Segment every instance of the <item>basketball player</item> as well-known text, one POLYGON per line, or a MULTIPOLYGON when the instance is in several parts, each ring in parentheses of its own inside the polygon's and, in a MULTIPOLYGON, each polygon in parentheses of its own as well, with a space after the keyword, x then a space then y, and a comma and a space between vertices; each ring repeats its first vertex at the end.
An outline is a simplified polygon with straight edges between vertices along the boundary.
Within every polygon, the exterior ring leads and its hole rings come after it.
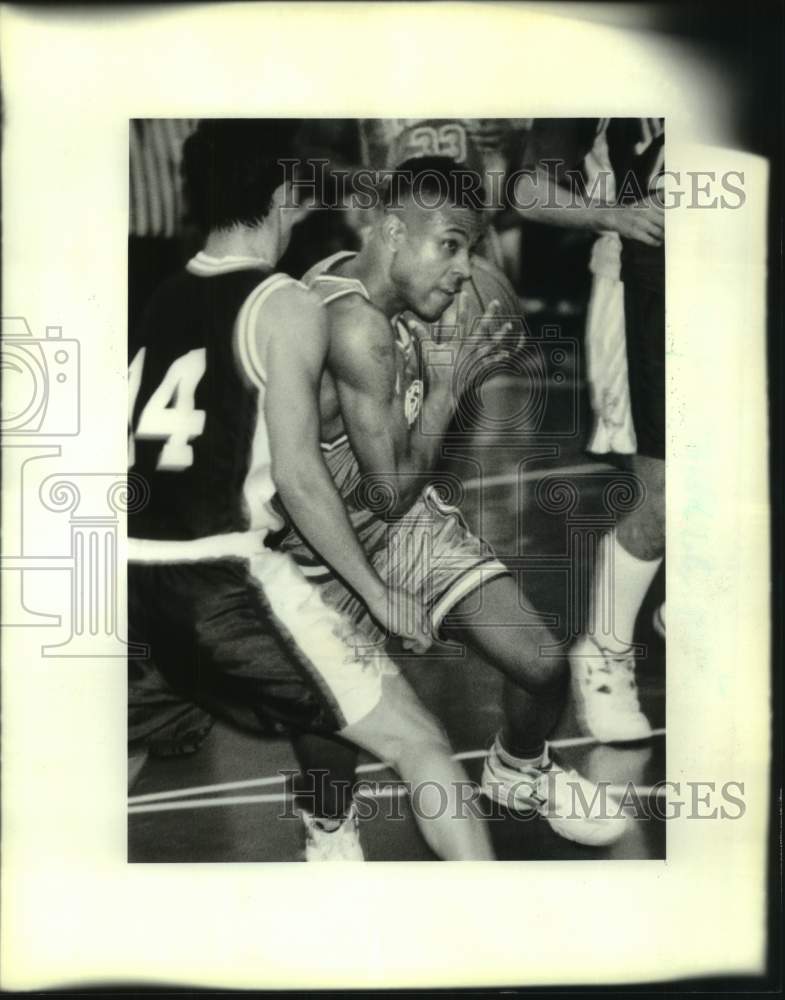
MULTIPOLYGON (((313 268, 303 279, 323 301, 329 316, 329 351, 320 394, 321 427, 326 460, 363 547, 383 579, 399 581, 426 605, 433 627, 473 648, 505 674, 505 723, 486 761, 482 791, 516 812, 539 812, 561 836, 586 844, 608 844, 624 833, 625 819, 602 807, 596 788, 573 772, 565 772, 552 759, 545 743, 564 709, 568 671, 565 660, 541 652, 556 642, 541 622, 525 615, 516 583, 488 545, 470 533, 457 509, 447 505, 430 482, 444 432, 454 412, 456 371, 482 365, 488 352, 497 350, 508 330, 497 321, 499 329, 476 343, 465 337, 451 346, 421 337, 422 324, 408 328, 398 315, 408 310, 427 323, 437 322, 460 297, 463 284, 472 278, 471 253, 482 235, 483 211, 466 204, 462 192, 463 174, 448 158, 426 157, 404 163, 388 185, 385 207, 360 253, 339 253, 313 268), (469 614, 469 597, 482 590, 481 610, 469 614), (591 807, 581 810, 578 795, 591 807)), ((281 543, 319 587, 326 602, 350 616, 369 644, 384 637, 334 566, 293 527, 281 543)), ((497 301, 484 320, 482 334, 490 334, 497 301)), ((519 310, 513 291, 507 309, 519 310)))
MULTIPOLYGON (((573 685, 580 714, 587 729, 602 742, 646 739, 652 730, 640 707, 634 673, 633 633, 639 609, 663 559, 665 547, 664 220, 660 194, 664 157, 664 124, 662 119, 627 119, 576 120, 536 119, 530 134, 526 162, 534 169, 518 181, 515 199, 523 218, 559 226, 581 228, 609 236, 611 255, 620 243, 627 373, 634 436, 625 432, 624 396, 614 409, 621 452, 638 448, 629 461, 645 492, 645 503, 628 515, 603 539, 593 586, 589 626, 571 650, 573 685), (605 187, 596 184, 592 203, 577 202, 567 183, 569 169, 579 168, 584 157, 593 153, 602 156, 613 170, 605 187)), ((606 373, 606 384, 625 374, 618 366, 606 373)), ((664 633, 664 604, 656 618, 664 633)), ((599 346, 596 337, 588 348, 599 346)))
MULTIPOLYGON (((390 588, 366 560, 319 450, 316 394, 328 344, 325 316, 317 297, 274 267, 301 212, 290 207, 278 160, 296 151, 292 123, 229 120, 202 122, 185 147, 184 168, 190 203, 207 237, 202 251, 155 293, 144 315, 139 348, 130 365, 130 466, 149 488, 147 505, 129 517, 129 630, 134 642, 147 644, 151 657, 132 661, 131 670, 159 670, 174 693, 255 732, 331 733, 390 762, 406 782, 428 789, 420 823, 425 840, 441 859, 487 859, 493 856, 482 820, 457 804, 467 776, 451 757, 447 738, 387 657, 377 650, 358 655, 359 638, 347 620, 328 606, 287 555, 265 547, 266 536, 282 526, 270 503, 276 489, 305 535, 364 598, 369 614, 384 627, 395 627, 391 613, 401 612, 403 638, 414 649, 426 647, 428 630, 415 602, 402 590, 390 588), (272 626, 277 634, 280 655, 270 657, 268 635, 272 626)), ((332 856, 343 853, 338 840, 332 856)))
MULTIPOLYGON (((502 268, 508 263, 504 245, 508 235, 497 232, 496 225, 499 219, 499 211, 504 207, 503 181, 510 164, 517 161, 521 142, 528 120, 520 119, 440 119, 386 118, 382 119, 360 119, 359 124, 360 149, 363 164, 376 170, 394 169, 407 160, 428 156, 443 156, 479 175, 488 203, 489 219, 479 251, 485 257, 502 268)), ((349 213, 355 218, 361 241, 368 235, 373 219, 372 213, 349 213)))

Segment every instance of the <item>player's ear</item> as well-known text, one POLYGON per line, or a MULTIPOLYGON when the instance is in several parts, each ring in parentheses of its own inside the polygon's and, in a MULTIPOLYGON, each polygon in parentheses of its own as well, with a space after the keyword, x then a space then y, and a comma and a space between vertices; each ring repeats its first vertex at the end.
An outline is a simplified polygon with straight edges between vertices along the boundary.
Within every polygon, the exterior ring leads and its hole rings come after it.
POLYGON ((395 252, 400 246, 405 238, 407 229, 406 225, 402 218, 397 214, 393 212, 386 212, 383 219, 381 230, 383 239, 385 244, 391 251, 395 252))

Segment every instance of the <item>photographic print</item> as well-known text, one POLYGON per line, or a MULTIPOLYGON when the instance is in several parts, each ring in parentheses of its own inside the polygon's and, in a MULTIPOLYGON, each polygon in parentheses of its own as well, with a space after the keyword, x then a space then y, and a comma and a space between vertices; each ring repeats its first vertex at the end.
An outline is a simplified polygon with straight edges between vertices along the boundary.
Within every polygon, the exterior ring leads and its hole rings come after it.
POLYGON ((661 119, 598 119, 140 120, 131 121, 129 269, 130 478, 139 507, 129 512, 129 635, 140 650, 129 660, 129 861, 427 860, 664 858, 665 854, 665 368, 664 123, 661 119))

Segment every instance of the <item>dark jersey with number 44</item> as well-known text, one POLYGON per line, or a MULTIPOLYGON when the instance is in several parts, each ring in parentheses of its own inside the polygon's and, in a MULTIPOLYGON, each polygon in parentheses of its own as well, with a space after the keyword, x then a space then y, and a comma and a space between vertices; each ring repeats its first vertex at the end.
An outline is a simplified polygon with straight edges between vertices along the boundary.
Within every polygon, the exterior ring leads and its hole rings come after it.
POLYGON ((177 541, 256 529, 273 530, 282 524, 268 503, 274 493, 270 471, 269 443, 263 415, 265 374, 256 350, 255 323, 266 297, 275 289, 294 280, 251 258, 212 258, 201 252, 181 271, 160 286, 145 310, 129 367, 129 469, 146 481, 150 494, 143 508, 128 516, 129 537, 177 541))

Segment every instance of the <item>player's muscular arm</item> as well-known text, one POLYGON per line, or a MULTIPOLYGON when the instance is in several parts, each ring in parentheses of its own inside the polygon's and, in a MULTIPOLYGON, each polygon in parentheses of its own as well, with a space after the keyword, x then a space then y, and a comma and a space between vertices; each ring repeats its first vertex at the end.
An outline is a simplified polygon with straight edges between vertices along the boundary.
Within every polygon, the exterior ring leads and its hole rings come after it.
POLYGON ((337 303, 331 308, 331 333, 328 365, 336 383, 343 422, 361 471, 371 489, 377 482, 385 491, 394 490, 394 500, 389 513, 400 516, 410 508, 423 486, 423 476, 432 469, 437 459, 441 436, 451 417, 454 403, 449 385, 443 383, 433 386, 423 408, 422 423, 431 433, 423 434, 416 423, 411 429, 407 424, 400 398, 396 394, 396 349, 390 324, 384 316, 373 309, 337 303))
POLYGON ((516 182, 515 195, 515 208, 523 218, 560 227, 585 229, 596 232, 607 231, 616 231, 623 237, 655 246, 662 245, 664 231, 663 207, 647 199, 636 203, 622 206, 598 200, 591 204, 585 204, 572 192, 558 183, 543 168, 520 176, 516 182))
POLYGON ((271 297, 261 319, 267 382, 265 400, 265 413, 270 441, 273 480, 284 504, 302 536, 350 585, 373 601, 384 597, 385 586, 368 562, 351 525, 342 501, 323 459, 319 445, 320 431, 318 396, 327 347, 326 317, 322 308, 303 290, 294 288, 282 291, 271 297), (265 339, 265 329, 272 331, 265 339))
POLYGON ((429 626, 409 597, 387 587, 369 563, 348 518, 346 510, 322 456, 320 446, 319 390, 327 352, 328 336, 325 310, 307 291, 294 285, 271 296, 261 313, 257 331, 257 344, 266 372, 265 415, 269 434, 273 479, 282 500, 302 537, 363 599, 372 615, 385 627, 404 636, 404 644, 420 652, 429 646, 429 626), (408 615, 401 612, 403 603, 412 605, 408 615))

